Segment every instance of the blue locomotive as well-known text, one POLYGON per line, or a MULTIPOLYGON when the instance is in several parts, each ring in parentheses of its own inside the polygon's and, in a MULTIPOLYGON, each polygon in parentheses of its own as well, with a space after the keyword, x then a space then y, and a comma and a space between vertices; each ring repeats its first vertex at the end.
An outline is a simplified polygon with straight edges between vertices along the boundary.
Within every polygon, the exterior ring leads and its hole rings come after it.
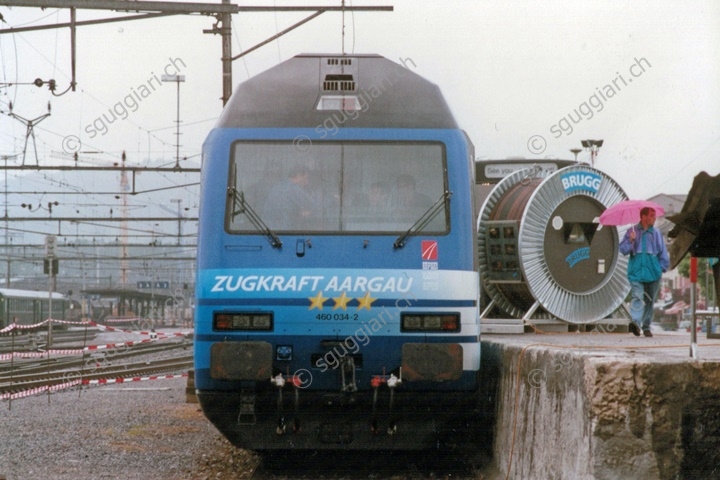
POLYGON ((195 359, 195 385, 203 412, 226 437, 237 446, 259 450, 292 449, 424 449, 455 435, 464 435, 477 410, 480 361, 479 294, 473 205, 474 155, 472 143, 458 127, 438 87, 412 72, 409 60, 402 65, 376 55, 298 55, 238 86, 203 146, 201 201, 197 265, 195 359))

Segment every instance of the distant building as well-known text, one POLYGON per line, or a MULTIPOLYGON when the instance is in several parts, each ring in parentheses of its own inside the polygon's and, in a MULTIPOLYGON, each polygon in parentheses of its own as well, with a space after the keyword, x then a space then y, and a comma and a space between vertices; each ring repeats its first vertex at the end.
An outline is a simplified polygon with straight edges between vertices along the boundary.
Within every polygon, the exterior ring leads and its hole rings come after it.
POLYGON ((682 209, 684 205, 687 198, 687 194, 681 195, 658 194, 646 200, 652 201, 662 206, 665 210, 665 216, 670 216, 674 214, 679 213, 682 209))

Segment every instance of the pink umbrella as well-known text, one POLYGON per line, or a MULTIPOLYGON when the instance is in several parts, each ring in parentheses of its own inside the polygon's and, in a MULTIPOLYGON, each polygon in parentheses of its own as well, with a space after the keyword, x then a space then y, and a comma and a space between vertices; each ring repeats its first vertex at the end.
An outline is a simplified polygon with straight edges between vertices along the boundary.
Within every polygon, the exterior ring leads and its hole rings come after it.
POLYGON ((645 200, 624 200, 606 209, 599 218, 600 224, 608 226, 618 226, 636 223, 640 221, 640 212, 643 208, 648 207, 654 209, 657 216, 663 216, 665 212, 663 207, 654 202, 645 200))

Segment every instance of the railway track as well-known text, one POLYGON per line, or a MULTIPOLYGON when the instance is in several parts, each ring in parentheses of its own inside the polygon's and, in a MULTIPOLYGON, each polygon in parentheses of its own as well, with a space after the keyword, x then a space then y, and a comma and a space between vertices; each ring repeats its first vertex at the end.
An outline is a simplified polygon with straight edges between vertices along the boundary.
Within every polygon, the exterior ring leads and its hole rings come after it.
MULTIPOLYGON (((178 352, 169 358, 165 354, 174 350, 192 350, 192 344, 184 337, 169 338, 162 342, 136 343, 130 342, 104 345, 100 348, 80 350, 89 347, 86 342, 93 338, 98 330, 87 331, 64 332, 53 342, 56 350, 79 350, 75 352, 56 352, 45 355, 41 352, 33 352, 44 356, 37 358, 15 357, 8 361, 0 362, 0 397, 8 398, 8 395, 31 394, 43 389, 63 388, 67 386, 84 385, 96 381, 115 381, 122 378, 141 377, 185 371, 193 365, 193 356, 178 352), (55 346, 60 343, 68 345, 59 349, 55 346), (80 345, 69 346, 68 343, 80 342, 80 345)), ((38 336, 26 335, 26 341, 36 347, 39 340, 38 336)), ((17 347, 17 343, 11 341, 12 346, 17 347)), ((16 352, 27 353, 16 348, 16 352)))
MULTIPOLYGON (((47 336, 45 331, 41 333, 31 333, 14 336, 10 336, 0 337, 0 353, 9 353, 13 351, 30 351, 47 344, 47 336)), ((53 347, 80 342, 85 343, 94 340, 99 330, 94 328, 86 331, 80 331, 76 330, 70 331, 53 331, 53 347)))
POLYGON ((0 365, 0 380, 19 374, 41 373, 60 369, 81 368, 89 370, 94 363, 106 363, 110 361, 114 362, 118 360, 140 356, 160 353, 178 349, 188 349, 192 347, 191 343, 184 341, 177 341, 165 344, 150 343, 135 345, 131 347, 122 346, 118 348, 84 353, 81 358, 75 357, 62 357, 54 356, 50 358, 45 357, 38 359, 16 359, 12 362, 5 362, 0 365))
POLYGON ((17 375, 12 378, 0 378, 0 395, 8 393, 13 394, 41 387, 58 385, 78 380, 83 382, 92 380, 125 378, 180 371, 191 367, 193 363, 193 355, 127 364, 106 366, 92 371, 83 371, 75 369, 67 369, 51 372, 17 375))

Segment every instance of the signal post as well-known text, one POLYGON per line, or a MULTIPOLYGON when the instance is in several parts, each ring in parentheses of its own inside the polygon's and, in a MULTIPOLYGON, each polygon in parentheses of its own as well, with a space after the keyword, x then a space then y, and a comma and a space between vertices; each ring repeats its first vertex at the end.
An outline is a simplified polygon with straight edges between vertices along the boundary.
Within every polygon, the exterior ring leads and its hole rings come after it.
POLYGON ((48 314, 48 323, 47 348, 51 348, 52 344, 52 297, 54 281, 54 277, 57 272, 58 261, 55 257, 56 244, 57 240, 56 236, 52 235, 47 235, 45 244, 46 248, 46 258, 44 262, 44 271, 49 274, 49 280, 48 289, 49 293, 48 314))

